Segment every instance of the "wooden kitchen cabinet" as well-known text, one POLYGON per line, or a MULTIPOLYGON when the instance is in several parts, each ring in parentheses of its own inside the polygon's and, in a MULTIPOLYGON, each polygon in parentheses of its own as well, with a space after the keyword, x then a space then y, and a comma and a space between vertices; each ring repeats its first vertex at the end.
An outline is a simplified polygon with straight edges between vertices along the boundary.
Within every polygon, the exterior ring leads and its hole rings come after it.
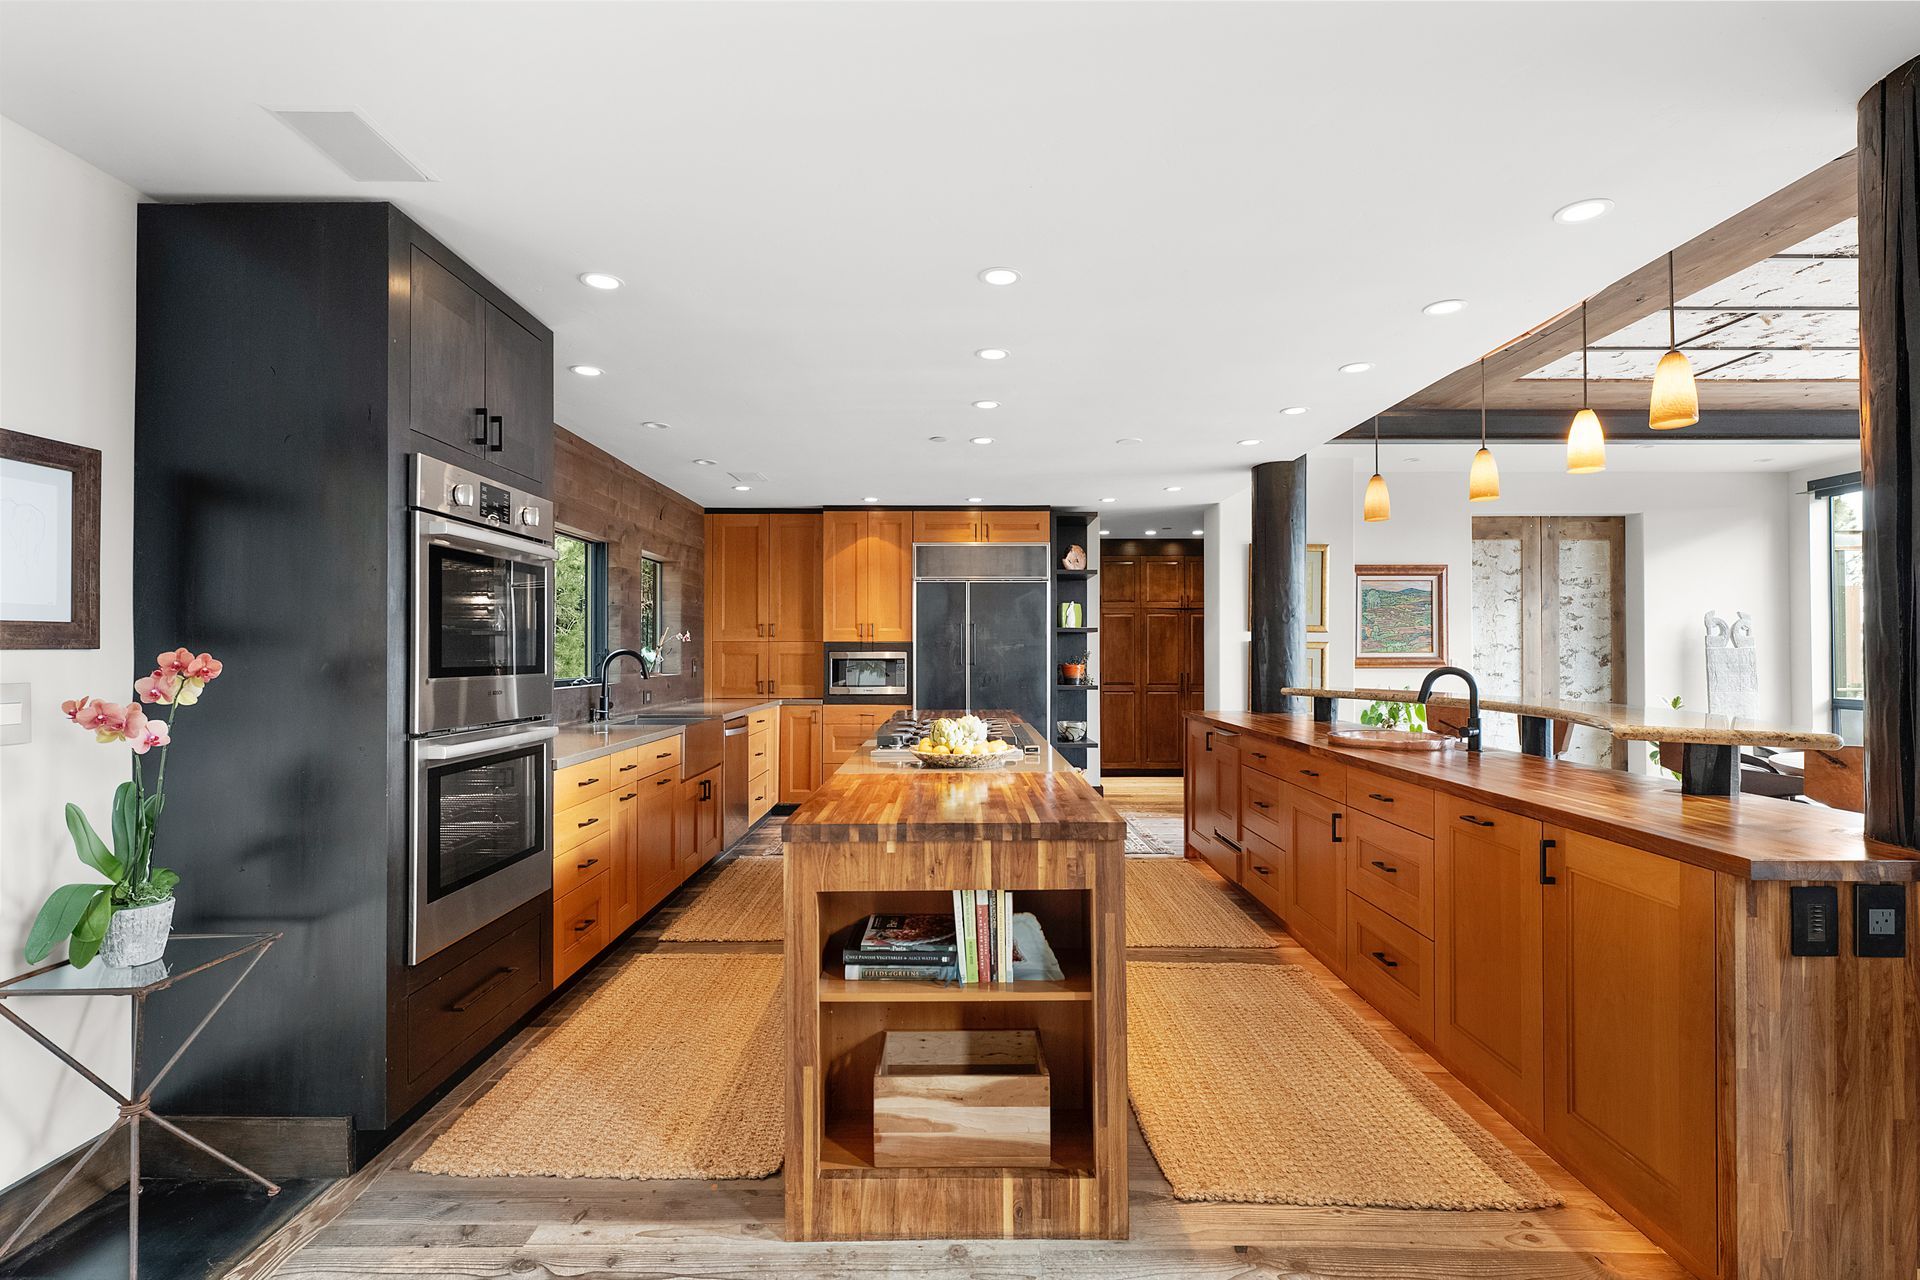
POLYGON ((780 728, 778 801, 782 804, 800 804, 808 798, 822 783, 821 706, 810 704, 788 704, 780 707, 780 728))
POLYGON ((1544 1080, 1542 1025, 1544 996, 1543 913, 1539 822, 1458 797, 1441 797, 1437 815, 1434 938, 1438 950, 1434 1041, 1448 1065, 1537 1131, 1542 1124, 1544 1080))
POLYGON ((766 695, 786 698, 817 698, 823 696, 825 683, 823 646, 817 641, 781 641, 769 641, 766 647, 766 695))
POLYGON ((707 691, 710 697, 725 698, 764 696, 767 692, 769 650, 767 641, 759 640, 716 640, 708 643, 707 691))
POLYGON ((721 851, 723 836, 723 790, 720 766, 682 782, 674 819, 673 873, 675 884, 682 883, 721 851))
POLYGON ((611 854, 609 898, 610 937, 617 937, 637 921, 639 913, 639 878, 637 858, 638 820, 641 811, 638 781, 617 786, 613 794, 611 854))
POLYGON ((982 541, 980 513, 976 508, 955 510, 923 510, 914 512, 914 529, 913 542, 918 543, 970 543, 982 541))
POLYGON ((664 900, 678 885, 675 875, 676 812, 682 799, 677 758, 672 766, 643 778, 635 785, 640 792, 634 819, 635 833, 634 849, 638 888, 637 912, 643 915, 664 900))
POLYGON ((1199 556, 1186 557, 1183 568, 1182 597, 1182 607, 1192 610, 1204 609, 1205 599, 1204 576, 1204 558, 1199 556))
POLYGON ((859 705, 830 704, 821 707, 821 774, 823 779, 843 764, 866 742, 873 737, 878 727, 898 713, 909 709, 905 704, 859 705))
POLYGON ((1188 782, 1189 843, 1214 870, 1234 883, 1241 879, 1240 857, 1239 780, 1240 769, 1237 735, 1216 729, 1199 721, 1188 722, 1185 768, 1188 782))
POLYGON ((1633 1204, 1658 1240, 1704 1275, 1714 1272, 1717 1235, 1714 873, 1580 833, 1548 828, 1551 885, 1544 887, 1545 1130, 1549 1141, 1579 1167, 1582 1179, 1633 1204))
POLYGON ((910 642, 912 624, 912 549, 915 513, 909 511, 866 509, 824 512, 822 519, 822 638, 827 641, 880 642, 910 642))
POLYGON ((980 511, 980 540, 989 543, 1051 543, 1051 520, 1049 510, 990 510, 980 511))
POLYGON ((715 697, 819 696, 820 683, 822 517, 809 511, 756 514, 719 512, 707 515, 706 579, 708 695, 715 697))
POLYGON ((766 516, 755 514, 711 513, 706 518, 706 614, 708 639, 714 642, 755 642, 767 639, 769 559, 766 516))
POLYGON ((1347 904, 1344 843, 1350 834, 1345 808, 1329 798, 1290 784, 1282 784, 1284 843, 1286 851, 1286 924, 1297 939, 1337 973, 1342 972, 1347 904))
POLYGON ((1101 585, 1101 601, 1103 605, 1134 604, 1139 602, 1140 560, 1135 557, 1102 557, 1100 561, 1101 585))
POLYGON ((765 516, 767 528, 767 638, 774 642, 818 645, 822 638, 821 579, 822 517, 816 512, 780 512, 765 516))
POLYGON ((1200 564, 1193 556, 1103 558, 1101 565, 1101 677, 1102 767, 1109 772, 1173 772, 1183 756, 1183 716, 1204 707, 1204 615, 1184 605, 1189 564, 1200 564))

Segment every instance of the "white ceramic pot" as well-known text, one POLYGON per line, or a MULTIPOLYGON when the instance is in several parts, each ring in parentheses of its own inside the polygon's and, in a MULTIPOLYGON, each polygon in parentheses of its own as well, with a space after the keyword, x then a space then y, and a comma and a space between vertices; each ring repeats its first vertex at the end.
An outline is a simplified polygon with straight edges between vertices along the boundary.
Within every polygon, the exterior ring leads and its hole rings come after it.
POLYGON ((115 967, 132 967, 149 963, 162 957, 168 941, 176 901, 171 896, 162 902, 142 907, 119 910, 112 916, 98 956, 103 964, 115 967))

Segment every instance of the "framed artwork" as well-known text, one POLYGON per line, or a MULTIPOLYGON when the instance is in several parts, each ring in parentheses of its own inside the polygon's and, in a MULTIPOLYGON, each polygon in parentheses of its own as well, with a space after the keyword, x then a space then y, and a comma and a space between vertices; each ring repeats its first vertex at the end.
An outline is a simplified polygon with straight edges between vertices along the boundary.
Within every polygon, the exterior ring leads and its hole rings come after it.
POLYGON ((101 454, 97 450, 0 429, 0 650, 95 649, 99 646, 99 541, 101 454))
POLYGON ((1306 551, 1306 577, 1305 592, 1306 632, 1311 633, 1328 633, 1329 593, 1328 566, 1328 544, 1308 544, 1306 551))
POLYGON ((1446 662, 1446 565, 1360 565, 1355 567, 1357 614, 1354 663, 1358 667, 1423 667, 1446 662))
POLYGON ((1306 685, 1310 687, 1326 688, 1327 657, 1329 641, 1309 641, 1305 646, 1306 685))

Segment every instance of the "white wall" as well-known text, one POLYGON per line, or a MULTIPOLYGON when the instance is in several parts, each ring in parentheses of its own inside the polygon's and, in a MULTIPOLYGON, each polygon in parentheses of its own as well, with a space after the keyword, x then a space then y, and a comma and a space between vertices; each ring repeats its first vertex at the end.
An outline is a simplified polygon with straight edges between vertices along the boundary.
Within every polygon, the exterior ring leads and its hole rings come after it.
MULTIPOLYGON (((48 892, 63 882, 94 878, 74 855, 61 815, 64 801, 77 803, 105 830, 112 789, 129 775, 126 749, 98 745, 63 719, 58 703, 83 694, 130 699, 134 669, 131 616, 133 394, 137 193, 9 120, 0 117, 0 423, 11 430, 93 447, 102 452, 100 649, 87 651, 0 651, 0 681, 31 685, 31 743, 0 747, 0 971, 18 972, 29 924, 48 892)), ((0 1030, 0 1188, 104 1130, 115 1114, 106 1098, 9 1025, 0 1030)), ((49 1000, 27 1012, 39 1027, 123 1090, 130 1070, 126 1002, 102 998, 88 1001, 49 1000)))
POLYGON ((1205 608, 1203 621, 1205 704, 1211 710, 1238 711, 1247 709, 1250 620, 1248 613, 1249 560, 1252 531, 1252 486, 1203 511, 1205 608))

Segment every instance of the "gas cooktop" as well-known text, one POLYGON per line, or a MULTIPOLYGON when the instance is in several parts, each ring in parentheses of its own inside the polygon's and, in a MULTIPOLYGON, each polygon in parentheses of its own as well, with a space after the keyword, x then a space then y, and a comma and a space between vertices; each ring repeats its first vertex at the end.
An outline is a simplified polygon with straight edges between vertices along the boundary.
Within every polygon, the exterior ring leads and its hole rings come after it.
MULTIPOLYGON (((917 710, 910 712, 898 713, 878 729, 875 758, 911 758, 911 749, 930 733, 933 721, 941 716, 926 711, 917 710), (897 745, 888 745, 889 735, 897 735, 897 745)), ((978 717, 986 724, 988 738, 1004 740, 1011 743, 1029 755, 1039 754, 1043 746, 1036 734, 1022 721, 1001 716, 986 715, 978 717)))

